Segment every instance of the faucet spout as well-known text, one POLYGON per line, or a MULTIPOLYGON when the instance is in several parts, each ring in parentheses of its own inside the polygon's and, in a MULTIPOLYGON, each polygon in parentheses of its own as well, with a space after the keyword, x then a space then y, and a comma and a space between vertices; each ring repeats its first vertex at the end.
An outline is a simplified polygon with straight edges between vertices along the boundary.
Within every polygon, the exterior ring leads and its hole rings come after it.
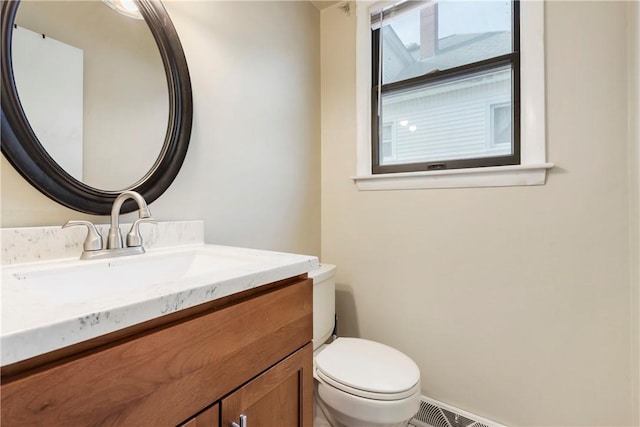
POLYGON ((134 199, 138 206, 138 214, 140 219, 147 218, 151 218, 151 214, 146 202, 140 194, 134 191, 124 191, 115 198, 111 212, 111 223, 107 240, 107 249, 118 249, 123 247, 123 240, 119 225, 119 216, 121 208, 124 202, 129 199, 134 199))

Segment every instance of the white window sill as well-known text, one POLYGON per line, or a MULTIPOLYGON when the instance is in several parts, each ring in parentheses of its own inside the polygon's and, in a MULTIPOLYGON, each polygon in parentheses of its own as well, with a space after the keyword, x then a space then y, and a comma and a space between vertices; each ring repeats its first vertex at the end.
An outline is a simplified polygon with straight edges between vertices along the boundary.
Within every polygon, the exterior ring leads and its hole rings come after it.
POLYGON ((434 188, 466 188, 544 185, 546 180, 546 172, 553 167, 553 163, 491 167, 415 172, 386 174, 366 175, 351 177, 359 190, 365 191, 378 190, 427 189, 434 188))

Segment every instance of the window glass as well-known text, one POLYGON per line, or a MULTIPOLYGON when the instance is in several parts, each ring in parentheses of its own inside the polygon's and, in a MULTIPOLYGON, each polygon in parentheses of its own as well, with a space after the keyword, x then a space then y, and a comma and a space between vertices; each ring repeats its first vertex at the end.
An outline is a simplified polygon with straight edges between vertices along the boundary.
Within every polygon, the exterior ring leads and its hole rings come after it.
POLYGON ((471 1, 441 0, 439 1, 401 2, 371 15, 372 41, 372 173, 381 173, 520 164, 519 107, 519 2, 485 0, 471 1))
POLYGON ((426 74, 435 71, 441 71, 510 53, 513 45, 511 30, 512 12, 511 1, 471 1, 441 0, 437 2, 421 2, 419 6, 384 18, 381 32, 383 65, 382 80, 383 84, 395 82, 426 74))
POLYGON ((434 162, 455 159, 464 159, 480 157, 503 156, 511 153, 511 68, 507 66, 468 75, 464 78, 456 78, 389 91, 382 92, 382 112, 385 122, 395 122, 396 131, 394 136, 385 130, 391 126, 385 125, 383 131, 383 143, 394 146, 395 156, 381 156, 380 165, 423 162, 434 162), (493 144, 487 144, 487 135, 493 135, 493 144), (491 108, 497 102, 500 107, 491 108), (487 116, 491 110, 491 121, 487 116))

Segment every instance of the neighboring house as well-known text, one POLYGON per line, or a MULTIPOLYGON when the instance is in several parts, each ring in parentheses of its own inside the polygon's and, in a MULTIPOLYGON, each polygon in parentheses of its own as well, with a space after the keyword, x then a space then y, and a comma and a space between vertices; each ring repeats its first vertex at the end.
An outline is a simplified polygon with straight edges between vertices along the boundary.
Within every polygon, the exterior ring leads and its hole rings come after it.
MULTIPOLYGON (((419 88, 403 89, 385 94, 382 103, 382 129, 381 164, 440 161, 450 159, 474 158, 478 156, 505 155, 511 153, 511 70, 508 66, 474 74, 462 79, 432 83, 419 88)), ((424 50, 416 44, 405 46, 390 25, 382 27, 383 82, 387 83, 406 79, 501 55, 511 51, 511 34, 507 32, 496 32, 454 35, 437 40, 433 49, 424 58, 424 50)))

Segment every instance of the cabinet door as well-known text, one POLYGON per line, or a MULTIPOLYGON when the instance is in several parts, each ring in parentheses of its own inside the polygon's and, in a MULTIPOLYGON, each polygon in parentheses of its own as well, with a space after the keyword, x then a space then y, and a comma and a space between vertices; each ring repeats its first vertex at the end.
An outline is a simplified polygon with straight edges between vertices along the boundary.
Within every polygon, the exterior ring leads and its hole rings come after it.
POLYGON ((247 416, 243 427, 312 427, 313 407, 312 344, 310 343, 304 347, 266 371, 221 401, 221 427, 231 427, 233 422, 241 425, 240 419, 241 415, 247 416))
POLYGON ((194 417, 179 426, 180 427, 219 427, 219 404, 216 404, 194 417))

